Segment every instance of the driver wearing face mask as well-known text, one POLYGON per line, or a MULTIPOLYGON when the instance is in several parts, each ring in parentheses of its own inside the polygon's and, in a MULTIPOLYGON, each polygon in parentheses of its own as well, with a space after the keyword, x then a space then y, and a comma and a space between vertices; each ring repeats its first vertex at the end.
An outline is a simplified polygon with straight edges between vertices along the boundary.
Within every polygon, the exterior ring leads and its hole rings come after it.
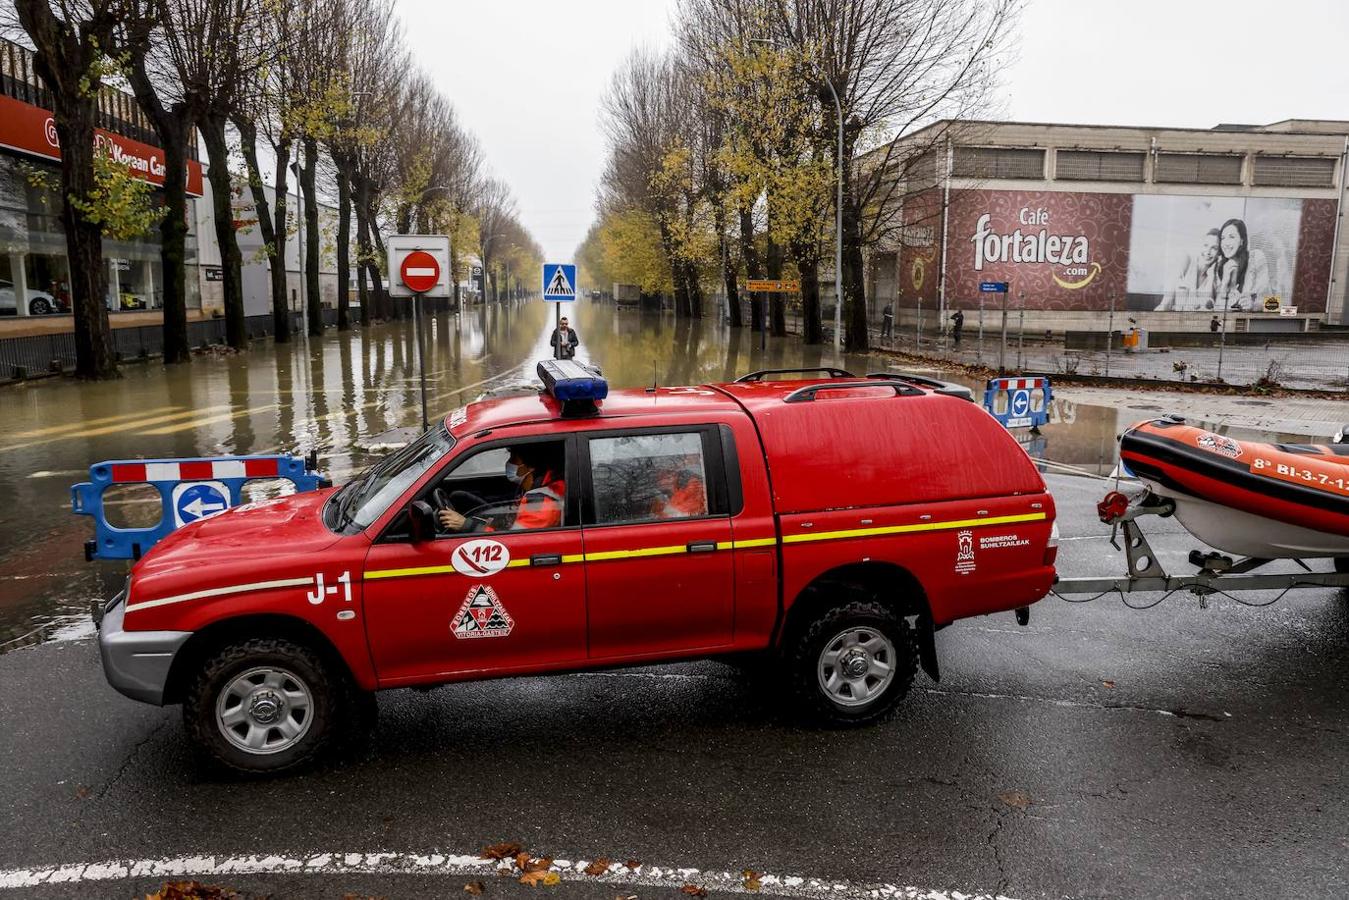
MULTIPOLYGON (((514 516, 510 525, 510 530, 526 530, 559 527, 562 523, 565 494, 565 482, 563 477, 555 471, 549 454, 537 445, 524 445, 513 449, 503 471, 505 475, 518 489, 514 516)), ((438 514, 439 524, 448 531, 461 533, 496 530, 483 520, 475 517, 467 517, 452 509, 441 509, 438 514)))

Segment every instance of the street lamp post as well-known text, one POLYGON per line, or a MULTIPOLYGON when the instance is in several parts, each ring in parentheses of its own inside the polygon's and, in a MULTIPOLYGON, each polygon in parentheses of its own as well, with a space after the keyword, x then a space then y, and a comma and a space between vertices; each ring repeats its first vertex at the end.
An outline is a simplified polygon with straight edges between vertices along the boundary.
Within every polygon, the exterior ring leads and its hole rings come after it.
MULTIPOLYGON (((816 66, 816 73, 828 88, 836 109, 837 131, 837 145, 836 160, 837 168, 835 274, 835 286, 836 298, 834 320, 834 346, 836 353, 841 352, 842 316, 843 293, 842 288, 843 198, 844 169, 843 164, 844 140, 844 123, 840 99, 830 79, 825 76, 823 70, 816 66)), ((777 40, 770 38, 750 38, 750 42, 764 44, 777 48, 777 40)))

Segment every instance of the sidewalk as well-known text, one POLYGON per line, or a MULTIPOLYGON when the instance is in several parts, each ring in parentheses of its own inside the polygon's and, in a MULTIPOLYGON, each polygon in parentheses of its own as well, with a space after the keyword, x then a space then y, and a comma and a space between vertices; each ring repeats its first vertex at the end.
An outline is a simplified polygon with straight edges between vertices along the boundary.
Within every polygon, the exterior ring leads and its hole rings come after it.
POLYGON ((1120 411, 1122 419, 1135 415, 1138 419, 1173 414, 1197 421, 1253 430, 1301 436, 1313 442, 1328 442, 1341 427, 1349 424, 1349 401, 1282 396, 1277 398, 1206 394, 1178 391, 1108 388, 1065 385, 1053 387, 1055 399, 1097 406, 1112 407, 1120 411))

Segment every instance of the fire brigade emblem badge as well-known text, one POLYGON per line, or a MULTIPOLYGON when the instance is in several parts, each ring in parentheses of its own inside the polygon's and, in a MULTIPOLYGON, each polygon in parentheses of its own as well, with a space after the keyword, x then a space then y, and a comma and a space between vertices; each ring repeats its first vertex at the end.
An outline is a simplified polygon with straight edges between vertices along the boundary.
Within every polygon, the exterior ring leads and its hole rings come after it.
POLYGON ((963 530, 958 533, 958 545, 955 566, 955 571, 959 574, 967 574, 974 571, 976 567, 973 534, 971 530, 963 530))
POLYGON ((490 586, 479 584, 471 587, 453 620, 452 630, 456 639, 468 639, 502 637, 508 636, 513 628, 513 620, 490 586))
POLYGON ((1196 442, 1199 447, 1234 459, 1241 456, 1242 448, 1238 442, 1228 437, 1208 432, 1203 432, 1197 437, 1196 442))

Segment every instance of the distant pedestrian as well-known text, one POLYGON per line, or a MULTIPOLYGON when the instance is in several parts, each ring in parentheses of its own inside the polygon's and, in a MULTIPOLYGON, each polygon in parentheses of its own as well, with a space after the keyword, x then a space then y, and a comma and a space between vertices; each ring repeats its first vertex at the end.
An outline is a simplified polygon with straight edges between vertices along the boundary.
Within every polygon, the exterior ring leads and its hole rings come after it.
POLYGON ((962 310, 958 309, 949 317, 953 324, 952 331, 953 342, 955 346, 960 346, 964 321, 964 315, 962 310))
POLYGON ((1209 324, 1210 332, 1213 333, 1217 333, 1221 328, 1221 322, 1217 316, 1213 316, 1209 324))
POLYGON ((883 309, 883 316, 881 334, 881 338, 893 337, 893 324, 894 318, 893 303, 888 303, 883 309))
POLYGON ((579 343, 579 338, 576 332, 569 327, 568 319, 563 316, 552 334, 550 344, 554 349, 555 359, 573 359, 579 343))

